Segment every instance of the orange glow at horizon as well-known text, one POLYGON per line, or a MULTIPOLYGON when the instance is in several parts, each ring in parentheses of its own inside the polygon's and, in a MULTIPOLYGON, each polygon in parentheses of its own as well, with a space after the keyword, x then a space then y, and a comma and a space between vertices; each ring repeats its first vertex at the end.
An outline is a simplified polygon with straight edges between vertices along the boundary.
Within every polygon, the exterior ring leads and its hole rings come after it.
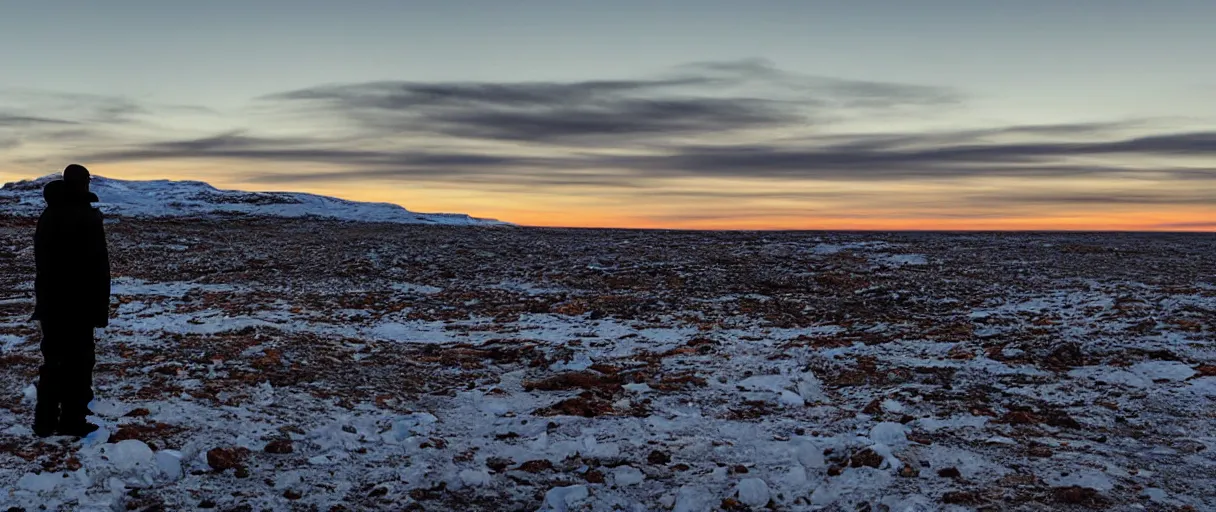
MULTIPOLYGON (((1033 189, 1013 182, 994 181, 964 184, 925 183, 843 182, 829 184, 732 182, 697 179, 694 194, 712 192, 736 195, 729 198, 672 199, 663 195, 663 184, 658 184, 657 193, 649 195, 620 190, 511 188, 481 184, 345 182, 325 185, 307 182, 289 185, 271 185, 247 182, 228 164, 205 165, 201 162, 159 162, 154 165, 90 165, 95 174, 122 179, 165 179, 205 181, 219 188, 258 191, 294 191, 333 196, 351 200, 395 203, 419 213, 465 213, 475 217, 492 218, 525 226, 646 229, 743 230, 1022 231, 1135 231, 1216 232, 1216 204, 1137 204, 1097 210, 1091 205, 1013 205, 1003 210, 973 206, 944 209, 961 191, 1003 192, 1015 187, 1033 189), (812 199, 791 199, 780 192, 818 194, 812 199)), ((1098 182, 1061 182, 1062 190, 1104 190, 1108 183, 1098 182)), ((5 182, 35 177, 40 174, 0 168, 0 176, 5 182)))

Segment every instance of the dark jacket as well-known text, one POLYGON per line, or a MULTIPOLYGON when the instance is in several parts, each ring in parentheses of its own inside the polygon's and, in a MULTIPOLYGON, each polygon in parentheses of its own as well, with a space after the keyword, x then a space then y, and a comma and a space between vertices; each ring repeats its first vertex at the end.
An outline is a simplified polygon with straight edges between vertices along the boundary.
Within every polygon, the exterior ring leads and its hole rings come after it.
POLYGON ((36 267, 35 287, 36 303, 33 319, 51 322, 79 322, 98 327, 108 326, 110 290, 110 268, 102 214, 89 203, 97 200, 95 194, 72 195, 62 181, 54 181, 44 186, 44 196, 48 205, 39 219, 34 238, 36 267))

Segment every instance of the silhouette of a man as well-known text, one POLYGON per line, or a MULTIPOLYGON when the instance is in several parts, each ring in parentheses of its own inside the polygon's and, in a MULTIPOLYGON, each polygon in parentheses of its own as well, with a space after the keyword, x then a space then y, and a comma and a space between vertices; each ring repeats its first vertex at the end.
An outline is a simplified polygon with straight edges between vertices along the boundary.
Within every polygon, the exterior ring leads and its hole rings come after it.
POLYGON ((36 306, 33 318, 41 323, 43 364, 40 370, 34 426, 35 435, 45 437, 56 434, 82 437, 96 430, 97 426, 87 422, 88 405, 93 398, 92 374, 95 363, 94 328, 108 326, 110 285, 109 259, 101 212, 90 204, 99 199, 89 191, 90 173, 83 166, 72 164, 63 171, 63 180, 48 183, 43 190, 48 205, 39 219, 35 235, 36 278, 35 283, 36 306))

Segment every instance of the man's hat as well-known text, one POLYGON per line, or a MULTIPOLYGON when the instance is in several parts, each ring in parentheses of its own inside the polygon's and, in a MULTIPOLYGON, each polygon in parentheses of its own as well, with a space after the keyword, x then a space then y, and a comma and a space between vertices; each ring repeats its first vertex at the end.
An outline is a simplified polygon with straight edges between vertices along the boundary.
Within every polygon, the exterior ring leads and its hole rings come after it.
POLYGON ((77 164, 72 164, 67 166, 63 172, 63 180, 69 183, 78 182, 87 183, 90 179, 90 173, 84 166, 77 164))

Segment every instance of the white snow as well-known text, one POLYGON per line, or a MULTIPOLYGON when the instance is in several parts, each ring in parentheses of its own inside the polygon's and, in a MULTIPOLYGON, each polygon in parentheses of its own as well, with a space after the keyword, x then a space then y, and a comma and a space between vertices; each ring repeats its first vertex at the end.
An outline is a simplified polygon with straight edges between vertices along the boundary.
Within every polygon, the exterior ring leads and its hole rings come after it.
POLYGON ((1145 388, 1154 385, 1154 381, 1163 380, 1174 382, 1186 380, 1195 375, 1196 371, 1189 365, 1176 361, 1148 361, 1135 364, 1125 369, 1120 369, 1107 366, 1098 366, 1078 368, 1069 372, 1070 376, 1077 378, 1089 378, 1109 384, 1116 384, 1139 388, 1145 388))
MULTIPOLYGON (((474 218, 467 215, 446 213, 434 214, 414 213, 396 204, 359 202, 305 193, 283 192, 250 192, 218 189, 200 181, 151 180, 147 181, 113 179, 94 175, 89 188, 101 199, 96 205, 106 214, 135 217, 180 217, 241 214, 274 217, 314 217, 350 221, 419 224, 462 225, 506 225, 496 220, 474 218)), ((5 205, 6 213, 14 215, 37 215, 45 206, 41 189, 47 182, 62 178, 58 173, 35 179, 6 183, 0 191, 0 203, 5 205)), ((184 250, 180 244, 169 244, 178 250, 184 250)))
POLYGON ((480 487, 489 485, 493 479, 487 471, 481 470, 462 470, 459 474, 461 480, 464 485, 469 486, 480 487))
POLYGON ((17 481, 17 487, 23 490, 38 493, 50 492, 63 482, 66 475, 53 473, 26 473, 17 481))

